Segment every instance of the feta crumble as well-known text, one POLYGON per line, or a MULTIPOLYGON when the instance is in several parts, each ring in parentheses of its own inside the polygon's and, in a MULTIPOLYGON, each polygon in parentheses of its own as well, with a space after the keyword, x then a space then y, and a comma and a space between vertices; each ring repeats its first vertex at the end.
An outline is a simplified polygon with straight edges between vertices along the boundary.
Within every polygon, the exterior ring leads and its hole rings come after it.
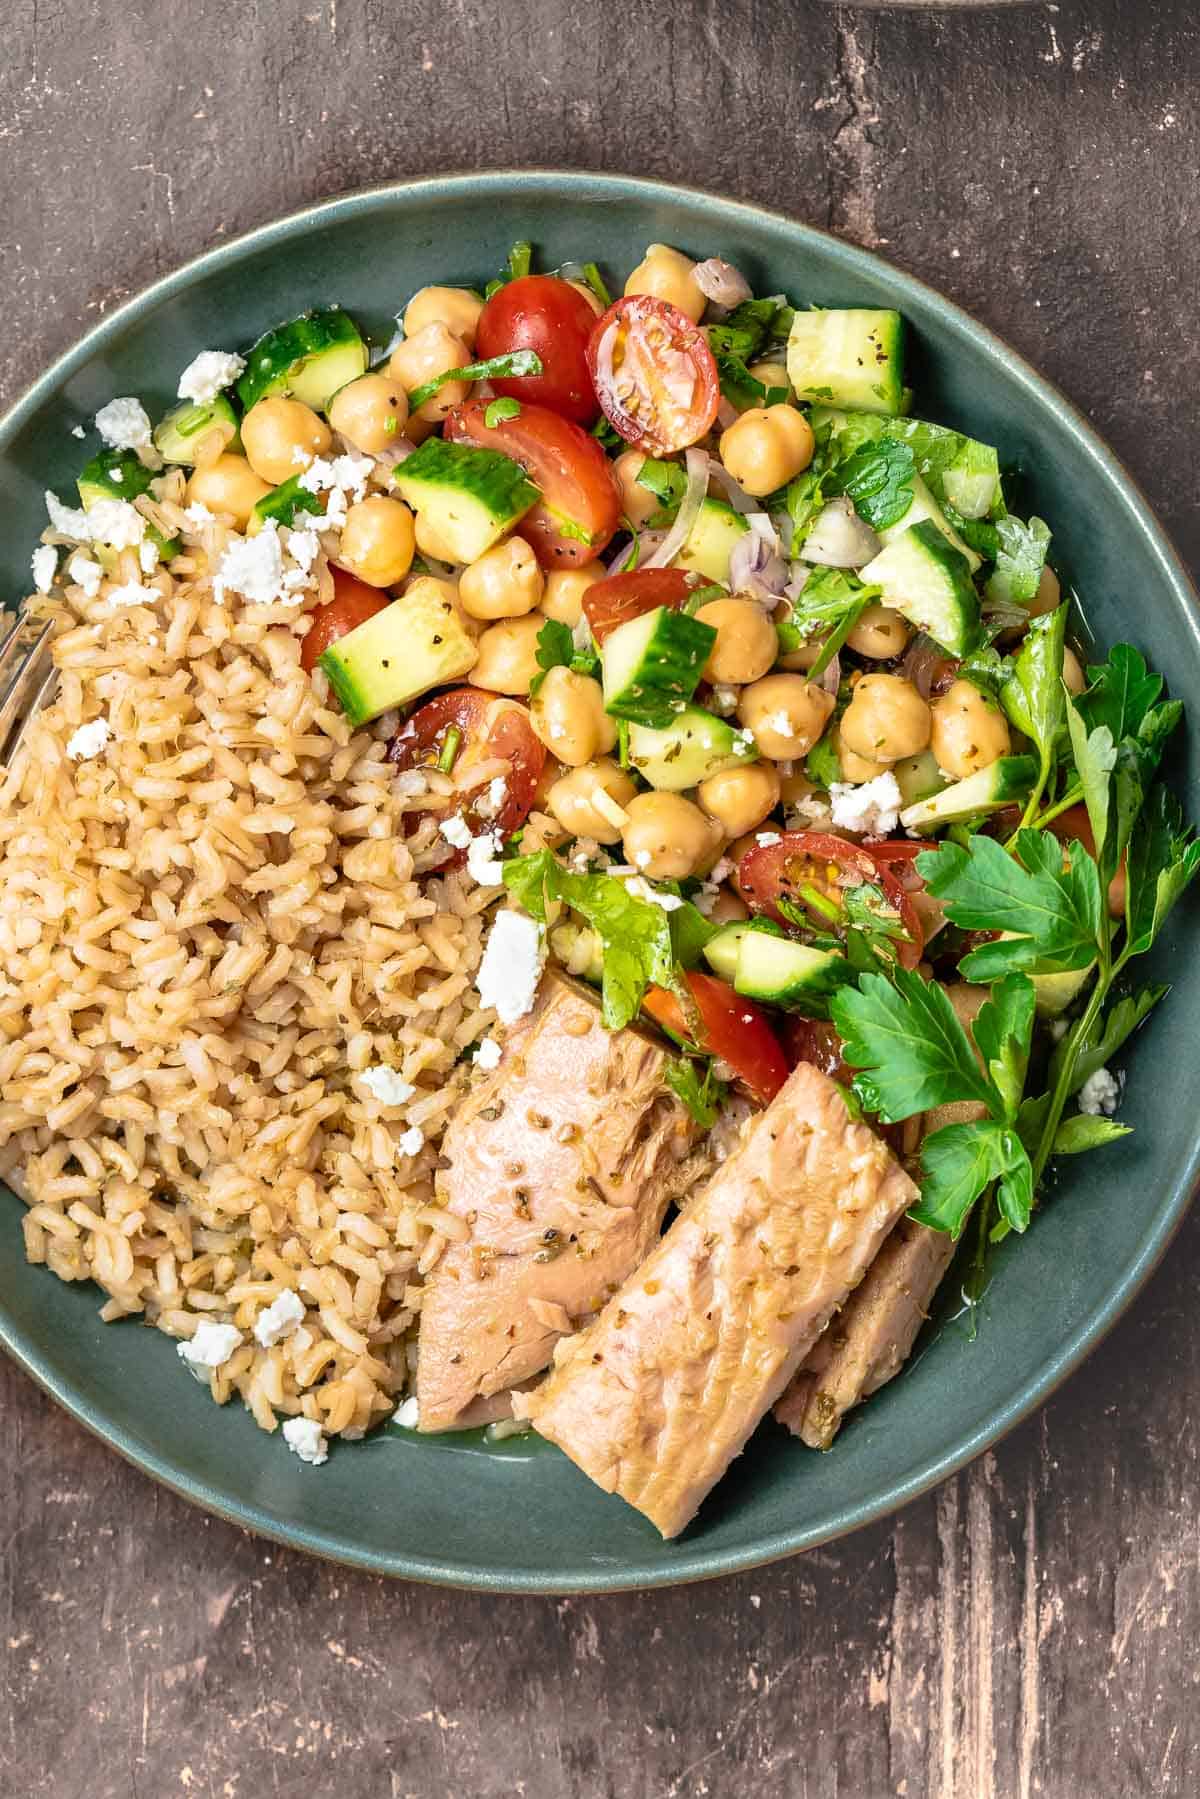
POLYGON ((47 512, 52 528, 61 535, 79 542, 89 542, 91 534, 88 516, 83 510, 65 507, 52 491, 46 489, 44 496, 47 512))
POLYGON ((359 1073, 357 1077, 379 1103, 384 1106, 395 1107, 405 1104, 412 1097, 416 1090, 414 1086, 406 1081, 393 1069, 381 1064, 369 1067, 359 1073))
POLYGON ((117 550, 138 547, 145 537, 147 521, 131 502, 117 499, 102 499, 95 502, 85 513, 86 529, 84 535, 88 541, 106 544, 117 550))
POLYGON ((464 818, 456 814, 442 821, 439 825, 439 833, 454 849, 468 849, 472 841, 470 829, 464 818))
POLYGON ((223 1365, 244 1342, 243 1334, 235 1326, 203 1318, 191 1339, 178 1342, 177 1353, 197 1377, 203 1379, 206 1373, 223 1365))
POLYGON ((284 1289, 275 1300, 260 1313, 254 1325, 254 1337, 263 1348, 269 1348, 292 1337, 305 1318, 305 1307, 303 1302, 292 1289, 284 1289))
POLYGON ((139 546, 138 555, 139 565, 143 573, 151 573, 157 566, 159 559, 159 546, 147 536, 139 546))
POLYGON ((283 561, 277 530, 272 522, 251 538, 232 535, 213 576, 213 591, 218 603, 224 603, 227 589, 239 594, 249 603, 270 604, 286 597, 281 591, 283 579, 283 561))
POLYGON ((1121 1096, 1121 1079, 1103 1065, 1087 1078, 1078 1095, 1078 1104, 1081 1112, 1093 1116, 1111 1117, 1115 1112, 1121 1096))
POLYGON ((419 1410, 418 1401, 416 1395, 409 1395, 397 1408, 394 1415, 395 1422, 403 1428, 412 1430, 419 1428, 419 1410))
POLYGON ((320 548, 318 533, 312 529, 292 529, 288 534, 286 545, 288 553, 306 574, 310 571, 320 548))
POLYGON ((69 581, 83 588, 86 598, 91 599, 96 597, 103 578, 103 570, 100 564, 80 552, 75 552, 68 561, 66 570, 69 581))
POLYGON ((244 372, 245 360, 235 353, 209 350, 199 353, 181 374, 177 389, 178 398, 202 404, 213 400, 221 390, 232 384, 244 372))
POLYGON ((770 831, 761 831, 756 834, 755 843, 760 847, 769 847, 778 844, 782 840, 780 832, 770 831))
POLYGON ((328 1444, 318 1422, 304 1417, 289 1418, 282 1424, 282 1435, 289 1449, 293 1451, 302 1462, 315 1466, 323 1465, 328 1460, 328 1444))
POLYGON ((134 606, 150 606, 156 603, 161 597, 157 590, 145 586, 135 581, 120 585, 110 591, 107 597, 110 608, 114 610, 134 606))
POLYGON ((57 568, 57 553, 52 545, 40 545, 33 553, 31 561, 32 571, 35 587, 38 592, 44 594, 50 591, 57 568))
POLYGON ((72 436, 81 440, 85 438, 86 434, 84 427, 80 424, 76 424, 71 429, 72 436))
POLYGON ((73 733, 66 746, 68 757, 73 760, 90 760, 102 752, 111 737, 110 725, 103 716, 81 726, 73 733))
POLYGON ((215 522, 215 516, 211 510, 201 502, 193 501, 184 510, 184 517, 187 524, 194 530, 199 530, 215 522))
POLYGON ((490 1072, 499 1066, 502 1056, 502 1047, 494 1038, 489 1037, 482 1040, 478 1045, 475 1056, 475 1063, 476 1067, 486 1072, 490 1072))
POLYGON ((404 1131, 397 1141, 397 1147, 400 1154, 405 1157, 413 1157, 420 1153, 425 1141, 424 1134, 419 1127, 413 1126, 404 1131))
POLYGON ((894 774, 889 770, 867 782, 859 784, 830 783, 831 814, 833 824, 843 829, 874 836, 882 836, 896 828, 903 803, 894 774))
POLYGON ((736 711, 739 696, 736 687, 717 683, 712 687, 710 695, 710 704, 714 712, 723 717, 730 716, 736 711))
POLYGON ((481 886, 500 886, 503 881, 502 863, 497 859, 503 840, 498 832, 492 832, 470 839, 467 855, 467 871, 470 878, 481 886))
POLYGON ((134 450, 151 445, 151 422, 140 401, 133 397, 122 397, 113 399, 96 414, 94 424, 102 439, 117 450, 134 450))
POLYGON ((643 876, 635 875, 626 878, 624 884, 627 892, 633 897, 656 905, 668 913, 681 908, 684 902, 680 897, 658 891, 643 876))
POLYGON ((476 978, 476 984, 482 1003, 495 1009, 502 1023, 511 1025, 532 1010, 540 979, 545 952, 540 929, 535 921, 515 911, 507 910, 496 915, 476 978))

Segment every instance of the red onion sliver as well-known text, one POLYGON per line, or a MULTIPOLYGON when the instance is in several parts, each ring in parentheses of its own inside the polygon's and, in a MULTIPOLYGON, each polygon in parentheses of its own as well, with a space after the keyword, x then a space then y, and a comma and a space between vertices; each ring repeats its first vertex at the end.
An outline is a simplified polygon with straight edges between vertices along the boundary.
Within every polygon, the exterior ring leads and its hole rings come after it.
POLYGON ((832 696, 836 698, 841 683, 842 673, 840 655, 835 653, 823 672, 817 679, 815 684, 832 696))
POLYGON ((696 264, 692 272, 695 280, 701 291, 710 302, 723 308, 732 309, 751 297, 752 290, 742 274, 737 268, 720 258, 713 257, 696 264))
POLYGON ((730 502, 739 513, 747 515, 758 510, 758 502, 745 491, 719 462, 713 459, 710 465, 710 475, 724 490, 730 502))
POLYGON ((687 473, 687 487, 675 519, 666 535, 652 555, 643 559, 640 565, 647 568, 666 567, 683 548, 690 534, 707 492, 710 460, 706 451, 690 447, 685 454, 687 473))

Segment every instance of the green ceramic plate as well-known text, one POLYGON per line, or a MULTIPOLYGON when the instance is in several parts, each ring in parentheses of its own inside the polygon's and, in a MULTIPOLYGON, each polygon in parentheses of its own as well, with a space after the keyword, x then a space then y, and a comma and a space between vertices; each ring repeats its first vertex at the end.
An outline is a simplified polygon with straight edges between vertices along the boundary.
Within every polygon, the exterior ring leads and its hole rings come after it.
MULTIPOLYGON (((1127 1059, 1129 1139, 1062 1172, 1029 1236, 999 1254, 976 1343, 951 1319, 935 1320, 909 1370, 851 1420, 828 1455, 811 1454, 767 1424, 682 1539, 666 1546, 633 1510, 598 1491, 555 1449, 510 1443, 499 1453, 396 1436, 337 1448, 324 1468, 308 1469, 234 1407, 219 1413, 183 1370, 169 1341, 135 1324, 101 1325, 95 1289, 68 1286, 23 1263, 18 1201, 0 1194, 0 1336, 11 1353, 61 1404, 144 1470, 206 1508, 290 1544, 384 1573, 505 1591, 600 1590, 674 1583, 756 1565, 821 1542, 892 1511, 978 1454, 1044 1399, 1112 1324, 1154 1267, 1184 1212, 1197 1170, 1200 1093, 1192 1022, 1200 1006, 1200 958, 1186 950, 1196 910, 1180 907, 1157 961, 1176 989, 1127 1059)), ((999 444, 1003 463, 1023 468, 1036 509, 1054 525, 1056 557, 1083 596, 1098 640, 1132 636, 1183 697, 1200 700, 1200 642, 1194 592, 1141 495, 1080 417, 1006 347, 931 290, 869 255, 816 231, 753 208, 648 182, 575 173, 489 173, 392 186, 320 205, 222 246, 160 282, 106 320, 46 373, 0 425, 1 592, 13 600, 26 588, 29 551, 44 523, 43 488, 70 492, 79 450, 68 430, 115 394, 138 392, 154 412, 172 400, 176 375, 199 348, 236 346, 315 301, 341 300, 384 342, 399 304, 426 280, 477 282, 499 267, 515 238, 534 238, 543 267, 588 257, 624 273, 652 239, 731 259, 762 293, 783 290, 802 302, 898 306, 912 327, 912 372, 921 412, 999 444)), ((1175 772, 1194 791, 1200 771, 1193 736, 1175 772)))

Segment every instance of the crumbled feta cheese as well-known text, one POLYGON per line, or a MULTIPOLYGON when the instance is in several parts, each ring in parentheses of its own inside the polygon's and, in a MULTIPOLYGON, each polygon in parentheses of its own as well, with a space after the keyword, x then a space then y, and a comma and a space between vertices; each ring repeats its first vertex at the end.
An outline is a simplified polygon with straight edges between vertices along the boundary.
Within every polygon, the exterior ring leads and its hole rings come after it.
POLYGON ((1078 1103, 1080 1111, 1089 1115, 1111 1117, 1115 1112, 1121 1096, 1121 1079, 1102 1066, 1087 1078, 1078 1095, 1078 1103))
POLYGON ((504 1024, 512 1024, 532 1010, 538 987, 545 951, 540 929, 535 921, 515 911, 507 910, 499 913, 494 921, 476 979, 476 985, 483 1005, 494 1007, 504 1024))
POLYGON ((645 868, 652 859, 651 852, 644 850, 640 850, 633 853, 632 858, 633 863, 639 868, 645 868))
POLYGON ((211 401, 220 391, 233 383, 244 372, 245 360, 235 353, 209 350, 200 352, 181 374, 177 389, 178 398, 201 404, 211 401))
POLYGON ((472 838, 469 826, 461 815, 455 814, 439 823, 439 832, 451 846, 457 849, 467 849, 472 842, 472 838))
POLYGON ((145 586, 135 581, 120 585, 110 591, 107 597, 110 608, 116 610, 124 607, 139 606, 149 606, 155 604, 161 597, 157 590, 145 586))
POLYGON ((130 396, 113 399, 96 414, 94 422, 95 427, 104 441, 117 450, 134 450, 151 444, 151 422, 140 401, 130 396))
POLYGON ((287 552, 306 574, 312 567, 320 548, 319 536, 314 529, 290 530, 286 540, 287 552))
POLYGON ((722 717, 731 715, 736 711, 738 700, 738 690, 730 685, 714 684, 711 690, 709 701, 712 710, 722 717))
POLYGON ((413 1126, 404 1131, 398 1140, 397 1147, 400 1154, 405 1157, 412 1157, 417 1155, 424 1145, 424 1134, 419 1127, 413 1126))
POLYGON ((412 1097, 416 1090, 414 1086, 406 1081, 393 1069, 380 1063, 361 1071, 357 1077, 381 1105, 392 1107, 403 1105, 412 1097))
POLYGON ((282 1435, 289 1449, 293 1451, 302 1462, 315 1466, 323 1465, 328 1460, 328 1445, 319 1423, 305 1417, 288 1418, 282 1425, 282 1435))
POLYGON ((213 523, 215 519, 213 512, 202 503, 193 501, 184 510, 184 517, 187 524, 194 530, 200 530, 213 523))
POLYGON ((412 1430, 419 1428, 419 1410, 418 1401, 416 1395, 410 1395, 397 1408, 394 1415, 395 1422, 403 1428, 412 1430))
POLYGON ((109 724, 103 716, 81 726, 73 733, 66 746, 68 756, 73 760, 89 760, 100 754, 109 740, 111 733, 109 724))
POLYGON ((83 588, 86 598, 91 599, 96 596, 103 578, 103 569, 99 563, 80 552, 75 552, 68 561, 66 570, 69 581, 83 588))
POLYGON ((71 433, 73 437, 81 440, 85 438, 86 434, 84 428, 81 424, 77 424, 72 427, 71 433))
POLYGON ((102 499, 95 502, 86 512, 87 536, 92 542, 106 544, 117 550, 136 547, 142 542, 146 531, 147 521, 131 502, 115 499, 102 499))
POLYGON ((206 1372, 219 1367, 227 1361, 244 1342, 243 1334, 235 1326, 203 1318, 191 1339, 179 1342, 176 1349, 179 1356, 199 1378, 203 1379, 206 1372))
POLYGON ((625 878, 626 891, 633 897, 656 905, 666 912, 671 912, 682 907, 684 901, 677 896, 660 892, 639 874, 625 878))
POLYGON ((143 573, 151 573, 157 566, 159 559, 159 546, 147 536, 139 546, 138 555, 139 565, 143 573))
POLYGON ((750 755, 755 748, 755 741, 752 734, 748 731, 734 732, 732 745, 733 753, 739 756, 750 755))
POLYGON ((492 779, 485 793, 476 800, 476 809, 480 816, 493 819, 507 800, 508 790, 506 776, 497 776, 492 779))
POLYGON ((254 1337, 263 1348, 269 1348, 292 1337, 305 1318, 305 1307, 303 1302, 292 1289, 284 1289, 276 1299, 259 1314, 254 1326, 254 1337))
POLYGON ((498 832, 492 832, 470 839, 467 855, 467 872, 470 878, 481 886, 497 886, 503 883, 502 863, 497 859, 503 840, 498 832))
POLYGON ((475 1056, 475 1065, 484 1072, 489 1072, 495 1069, 501 1061, 502 1053, 501 1045, 493 1038, 488 1037, 482 1040, 478 1045, 475 1056))
POLYGON ((375 466, 371 458, 347 453, 331 459, 315 458, 300 477, 299 486, 314 494, 340 489, 349 491, 355 502, 363 499, 367 482, 375 466))
POLYGON ((237 593, 250 603, 270 604, 287 597, 281 591, 283 572, 282 556, 277 529, 269 523, 253 537, 231 536, 213 577, 213 592, 219 604, 224 602, 227 589, 237 593))
POLYGON ((894 774, 889 770, 862 784, 830 783, 831 821, 839 828, 875 836, 884 835, 896 828, 903 801, 894 774))
POLYGON ((47 512, 52 528, 62 535, 79 542, 90 542, 90 527, 87 514, 83 510, 68 508, 61 503, 53 492, 46 490, 44 496, 47 512))
POLYGON ((44 594, 50 591, 57 568, 57 553, 52 545, 40 545, 33 553, 31 563, 34 582, 37 591, 44 594))
POLYGON ((727 879, 733 872, 735 865, 734 861, 730 858, 722 856, 710 871, 708 879, 711 884, 718 886, 727 879))
POLYGON ((777 844, 782 840, 780 832, 770 831, 761 831, 756 834, 756 844, 761 847, 769 847, 777 844))

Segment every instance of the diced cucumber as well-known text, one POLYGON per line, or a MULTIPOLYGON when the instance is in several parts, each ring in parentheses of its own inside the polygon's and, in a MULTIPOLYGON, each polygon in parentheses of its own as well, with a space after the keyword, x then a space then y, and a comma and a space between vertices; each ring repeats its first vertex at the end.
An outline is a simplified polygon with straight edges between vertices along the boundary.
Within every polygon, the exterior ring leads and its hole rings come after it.
POLYGON ((520 465, 500 452, 430 437, 396 469, 395 485, 403 500, 429 523, 452 561, 472 563, 503 536, 536 502, 540 493, 520 465))
POLYGON ((549 935, 550 948, 567 972, 598 985, 603 981, 603 943, 599 933, 591 927, 566 921, 553 928, 549 935))
POLYGON ((452 681, 468 673, 478 658, 478 649, 451 599, 434 583, 418 581, 409 592, 330 645, 318 659, 351 724, 356 727, 393 707, 403 705, 426 690, 452 681))
POLYGON ((828 405, 880 414, 899 414, 903 401, 903 319, 893 310, 843 309, 796 311, 787 344, 787 371, 798 400, 825 401, 828 405))
POLYGON ((222 448, 227 450, 238 436, 238 418, 229 399, 223 393, 206 402, 183 401, 166 414, 153 433, 154 446, 168 463, 189 466, 195 462, 195 446, 214 430, 222 432, 222 448))
POLYGON ((785 933, 769 919, 757 918, 731 923, 722 928, 704 945, 703 954, 715 973, 730 985, 734 984, 741 940, 749 932, 758 932, 778 938, 784 937, 785 933))
POLYGON ((828 1017, 830 995, 855 978, 844 954, 823 950, 757 931, 746 932, 739 941, 734 981, 735 992, 815 1018, 828 1017))
POLYGON ((629 724, 628 757, 631 766, 656 790, 680 792, 695 786, 712 774, 756 760, 759 752, 749 734, 699 707, 690 706, 679 712, 665 728, 657 729, 637 723, 629 724))
POLYGON ((701 503, 699 512, 682 549, 675 560, 677 566, 700 573, 708 580, 728 585, 730 581, 730 561, 734 546, 750 528, 744 519, 731 505, 707 497, 701 503))
POLYGON ((236 386, 242 408, 247 411, 267 394, 290 394, 319 411, 324 409, 334 392, 366 371, 369 353, 356 325, 341 308, 331 307, 308 312, 265 333, 247 353, 245 370, 236 386))
POLYGON ((1018 755, 1001 758, 973 775, 952 783, 937 794, 906 808, 900 815, 900 823, 910 832, 932 829, 984 815, 1027 797, 1037 773, 1037 762, 1032 756, 1018 755))
POLYGON ((601 652, 605 710, 613 716, 661 730, 672 724, 690 702, 717 637, 714 628, 684 613, 660 607, 617 628, 606 637, 601 652))
POLYGON ((907 808, 945 789, 949 784, 948 778, 943 775, 931 751, 926 750, 893 764, 892 771, 900 792, 902 805, 907 808))
MULTIPOLYGON (((100 452, 87 463, 77 479, 77 487, 82 507, 86 513, 100 500, 124 500, 131 503, 138 497, 149 492, 153 475, 131 450, 108 449, 100 452)), ((167 537, 147 521, 146 538, 156 545, 162 562, 168 561, 180 550, 179 536, 167 537)), ((97 558, 106 570, 115 565, 118 552, 112 546, 98 543, 94 547, 97 558)))
POLYGON ((979 632, 979 603, 967 561, 932 521, 925 519, 903 531, 859 572, 863 584, 879 586, 883 604, 899 612, 951 655, 962 656, 975 646, 979 632))
POLYGON ((325 510, 324 496, 312 492, 301 485, 301 474, 298 473, 274 488, 254 505, 247 533, 252 536, 269 520, 288 526, 294 526, 297 512, 308 514, 323 514, 325 510))
POLYGON ((964 556, 972 574, 980 566, 981 558, 950 525, 925 482, 917 475, 912 482, 913 501, 905 514, 893 524, 880 530, 878 534, 885 547, 895 541, 913 526, 923 521, 930 521, 960 554, 964 556))

